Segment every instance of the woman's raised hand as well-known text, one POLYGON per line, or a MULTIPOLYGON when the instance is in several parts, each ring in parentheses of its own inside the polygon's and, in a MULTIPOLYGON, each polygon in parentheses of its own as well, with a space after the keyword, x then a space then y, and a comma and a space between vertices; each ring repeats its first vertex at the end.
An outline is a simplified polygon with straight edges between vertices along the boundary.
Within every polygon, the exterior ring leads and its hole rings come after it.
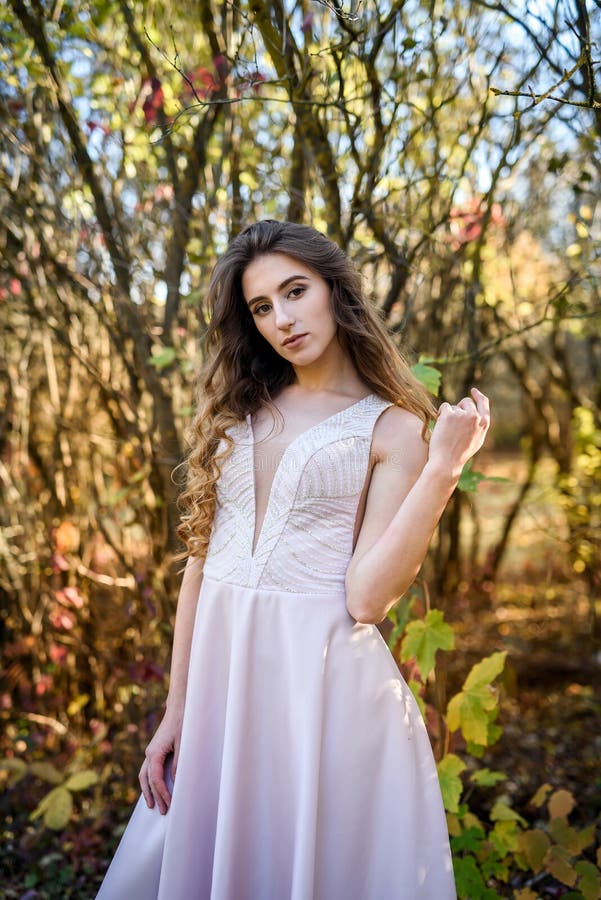
POLYGON ((471 388, 472 397, 466 397, 454 406, 444 401, 439 408, 439 415, 430 437, 428 462, 453 478, 459 478, 464 465, 482 446, 490 424, 490 410, 488 398, 476 388, 471 388))
POLYGON ((170 712, 169 708, 145 751, 145 759, 140 769, 139 780, 144 797, 148 807, 152 809, 156 803, 161 814, 165 815, 170 805, 171 794, 165 778, 167 757, 172 754, 173 758, 171 764, 171 777, 175 778, 180 746, 182 726, 182 714, 170 712))

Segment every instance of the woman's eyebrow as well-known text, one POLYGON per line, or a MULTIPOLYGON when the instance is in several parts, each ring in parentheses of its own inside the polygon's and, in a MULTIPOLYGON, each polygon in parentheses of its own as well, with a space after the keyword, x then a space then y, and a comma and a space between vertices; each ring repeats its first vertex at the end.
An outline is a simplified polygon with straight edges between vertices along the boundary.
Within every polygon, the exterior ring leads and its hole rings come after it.
MULTIPOLYGON (((301 275, 294 275, 287 278, 278 286, 277 290, 280 291, 284 289, 288 284, 296 280, 309 280, 309 276, 301 275)), ((262 295, 253 298, 247 302, 248 306, 259 300, 270 299, 267 297, 262 295)))

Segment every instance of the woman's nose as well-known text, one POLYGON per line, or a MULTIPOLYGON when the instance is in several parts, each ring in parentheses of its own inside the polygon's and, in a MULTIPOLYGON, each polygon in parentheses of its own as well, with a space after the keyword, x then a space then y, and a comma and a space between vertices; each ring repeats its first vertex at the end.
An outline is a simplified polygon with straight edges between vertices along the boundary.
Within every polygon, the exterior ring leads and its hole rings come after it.
POLYGON ((279 327, 286 327, 294 322, 294 317, 289 310, 287 310, 284 304, 278 304, 276 303, 274 307, 276 325, 279 327))

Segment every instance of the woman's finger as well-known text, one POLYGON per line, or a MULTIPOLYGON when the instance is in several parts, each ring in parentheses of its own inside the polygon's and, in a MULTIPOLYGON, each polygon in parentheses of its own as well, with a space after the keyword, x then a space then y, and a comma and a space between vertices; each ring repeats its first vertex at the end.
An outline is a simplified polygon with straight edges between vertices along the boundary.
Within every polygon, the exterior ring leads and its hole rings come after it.
POLYGON ((476 388, 474 387, 471 391, 478 411, 480 415, 480 425, 488 427, 490 423, 490 403, 488 397, 476 388))
POLYGON ((468 397, 463 397, 456 406, 462 409, 467 412, 474 414, 478 414, 478 410, 475 402, 472 398, 468 397))
POLYGON ((176 772, 179 756, 180 744, 178 740, 176 740, 174 746, 174 750, 172 764, 171 768, 172 778, 175 779, 176 772))
POLYGON ((147 805, 150 809, 154 808, 154 800, 148 779, 148 762, 145 760, 139 772, 139 781, 144 798, 147 805))
POLYGON ((165 755, 161 754, 152 758, 149 762, 149 768, 148 779, 154 796, 160 810, 161 814, 165 814, 169 808, 171 796, 164 778, 165 755))

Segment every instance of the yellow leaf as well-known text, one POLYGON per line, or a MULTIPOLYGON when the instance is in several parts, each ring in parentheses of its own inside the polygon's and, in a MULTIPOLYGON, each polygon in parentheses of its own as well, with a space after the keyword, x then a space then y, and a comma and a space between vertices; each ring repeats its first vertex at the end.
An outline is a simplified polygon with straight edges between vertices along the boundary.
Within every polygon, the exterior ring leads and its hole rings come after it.
POLYGON ((544 859, 544 865, 550 874, 569 887, 573 887, 576 881, 576 873, 571 864, 571 859, 569 853, 563 848, 555 845, 550 847, 544 859))
POLYGON ((453 813, 448 812, 446 813, 447 827, 449 833, 452 837, 456 837, 460 835, 462 831, 461 825, 457 816, 453 813))
POLYGON ((70 716, 74 716, 82 709, 86 706, 90 699, 90 696, 87 694, 81 694, 72 700, 67 707, 67 714, 70 716))
POLYGON ((464 683, 464 689, 468 689, 473 687, 490 684, 503 670, 507 651, 500 651, 492 654, 473 666, 464 683))
POLYGON ((568 816, 575 806, 575 801, 571 792, 564 790, 558 790, 552 794, 549 800, 548 805, 549 814, 551 819, 568 816))
POLYGON ((483 829, 483 824, 474 813, 469 811, 462 817, 462 822, 465 829, 476 828, 483 829))
POLYGON ((549 848, 551 843, 549 838, 543 830, 539 829, 533 829, 520 834, 518 841, 518 845, 525 857, 527 862, 534 874, 538 874, 543 868, 543 861, 549 848))
POLYGON ((496 702, 492 689, 487 685, 465 689, 450 699, 447 710, 447 723, 450 730, 455 731, 460 728, 466 740, 482 746, 488 746, 488 736, 489 713, 495 708, 496 702))
POLYGON ((552 785, 545 783, 540 786, 535 794, 530 801, 531 804, 539 808, 546 800, 548 795, 552 789, 552 785))

